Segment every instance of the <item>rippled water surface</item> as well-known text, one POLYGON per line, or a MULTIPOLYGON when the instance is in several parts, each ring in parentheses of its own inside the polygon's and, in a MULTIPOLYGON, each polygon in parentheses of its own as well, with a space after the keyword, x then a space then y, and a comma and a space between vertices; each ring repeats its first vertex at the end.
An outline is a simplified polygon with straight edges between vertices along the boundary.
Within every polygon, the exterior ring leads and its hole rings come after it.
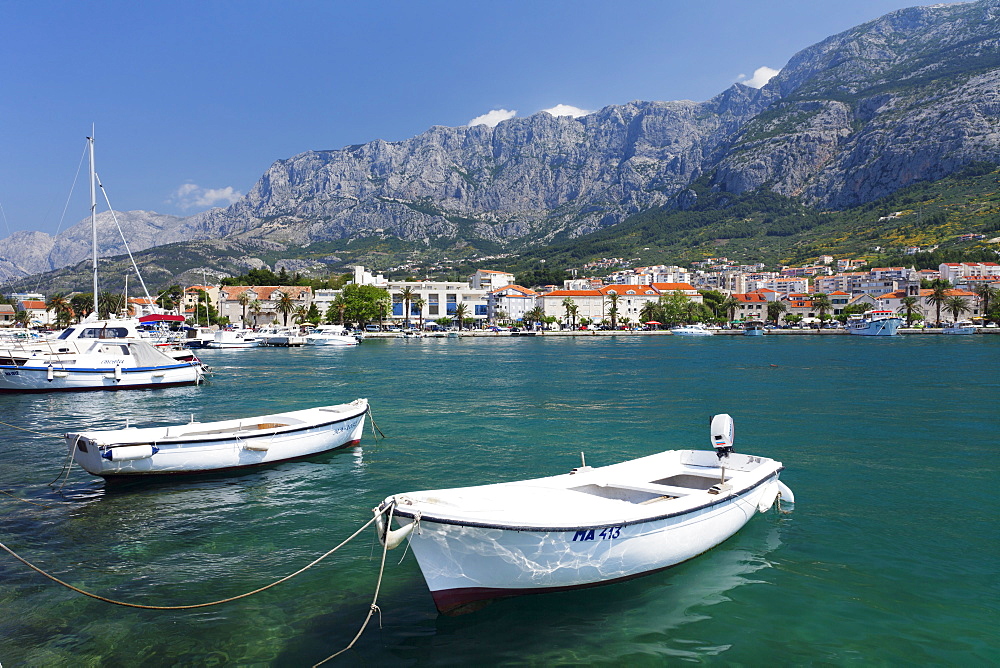
MULTIPOLYGON (((1000 336, 969 337, 912 336, 881 340, 850 337, 548 338, 370 340, 354 350, 298 349, 204 351, 218 373, 202 388, 0 397, 0 542, 69 584, 113 599, 164 606, 198 603, 241 594, 296 571, 340 542, 371 517, 369 510, 390 493, 558 474, 578 465, 581 450, 595 467, 671 448, 709 448, 708 418, 725 411, 735 418, 737 450, 781 459, 798 503, 793 513, 759 515, 727 543, 677 568, 619 585, 498 601, 473 615, 439 617, 411 553, 390 552, 376 616, 355 648, 334 662, 347 665, 594 664, 660 665, 667 663, 886 665, 995 663, 1000 613, 997 453, 1000 430, 1000 336), (66 430, 221 419, 352 400, 367 396, 385 440, 366 434, 361 447, 238 474, 109 486, 78 468, 50 486, 67 456, 59 435, 66 430)), ((84 597, 51 582, 0 551, 0 663, 6 666, 313 665, 348 644, 366 615, 377 578, 380 551, 368 530, 336 554, 285 584, 234 603, 183 612, 127 609, 84 597)))

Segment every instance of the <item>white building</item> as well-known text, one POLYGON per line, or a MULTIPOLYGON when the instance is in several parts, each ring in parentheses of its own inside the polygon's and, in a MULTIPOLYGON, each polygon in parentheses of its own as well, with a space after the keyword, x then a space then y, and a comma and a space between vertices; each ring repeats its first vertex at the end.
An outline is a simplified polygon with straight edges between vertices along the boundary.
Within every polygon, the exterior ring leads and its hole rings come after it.
POLYGON ((523 320, 525 313, 535 308, 539 293, 527 288, 512 284, 488 293, 488 316, 490 321, 507 320, 515 322, 523 320), (505 318, 500 318, 499 314, 505 314, 505 318))
POLYGON ((498 271, 480 269, 470 277, 469 282, 472 288, 489 292, 513 284, 515 280, 515 276, 511 273, 498 271))

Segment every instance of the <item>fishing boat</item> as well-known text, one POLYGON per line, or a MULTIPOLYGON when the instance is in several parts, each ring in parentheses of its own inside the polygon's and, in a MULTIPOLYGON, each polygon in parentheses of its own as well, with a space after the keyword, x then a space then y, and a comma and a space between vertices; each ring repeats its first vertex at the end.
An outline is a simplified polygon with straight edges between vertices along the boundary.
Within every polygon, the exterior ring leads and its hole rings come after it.
POLYGON ((783 464, 770 458, 733 453, 733 420, 725 414, 712 418, 711 435, 715 451, 673 450, 603 467, 579 466, 568 473, 544 478, 471 487, 413 492, 388 496, 376 510, 379 539, 390 549, 408 539, 439 612, 460 614, 494 598, 595 586, 625 580, 671 567, 707 551, 736 533, 756 511, 767 511, 779 496, 794 503, 793 492, 778 479, 783 464))
POLYGON ((252 330, 240 329, 238 330, 220 330, 215 332, 212 340, 208 342, 207 347, 215 349, 238 349, 258 347, 262 341, 252 330))
POLYGON ((765 325, 762 321, 749 321, 745 323, 743 333, 744 336, 762 336, 768 333, 767 332, 765 325))
POLYGON ((696 323, 694 324, 682 325, 671 329, 670 331, 673 335, 684 336, 711 336, 715 333, 700 323, 696 323))
POLYGON ((975 334, 977 330, 975 326, 971 320, 960 320, 942 329, 942 334, 955 335, 962 335, 975 334))
POLYGON ((352 346, 360 344, 360 339, 352 334, 343 325, 320 325, 307 334, 305 338, 306 345, 317 346, 352 346))
POLYGON ((849 317, 845 326, 850 334, 868 336, 895 336, 903 321, 893 310, 870 310, 861 315, 854 314, 849 317))
POLYGON ((306 457, 360 443, 369 402, 365 399, 356 399, 350 403, 312 408, 261 416, 204 423, 192 421, 186 424, 155 427, 84 431, 64 434, 64 438, 75 461, 91 474, 106 477, 202 473, 257 466, 306 457))

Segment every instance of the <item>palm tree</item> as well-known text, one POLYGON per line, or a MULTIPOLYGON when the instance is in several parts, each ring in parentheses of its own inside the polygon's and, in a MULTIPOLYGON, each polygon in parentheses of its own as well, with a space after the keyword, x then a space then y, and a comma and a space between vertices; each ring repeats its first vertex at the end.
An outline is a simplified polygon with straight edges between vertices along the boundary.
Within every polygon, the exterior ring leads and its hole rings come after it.
POLYGON ((1000 291, 992 287, 987 283, 983 283, 974 289, 981 305, 980 313, 984 316, 984 322, 989 309, 991 300, 1000 299, 1000 291))
POLYGON ((257 324, 257 320, 263 309, 263 307, 260 301, 254 298, 249 304, 248 308, 253 318, 253 322, 252 327, 256 328, 257 324))
POLYGON ((294 310, 292 315, 293 321, 299 324, 303 323, 308 319, 309 315, 309 309, 304 305, 298 305, 294 310))
POLYGON ((721 303, 719 307, 725 315, 727 320, 733 321, 736 309, 741 305, 741 302, 731 295, 728 295, 721 303))
POLYGON ((947 309, 952 313, 954 322, 958 321, 960 313, 964 312, 968 310, 968 303, 965 298, 958 296, 953 296, 948 298, 945 304, 947 309))
POLYGON ((464 302, 457 304, 453 314, 458 323, 458 327, 461 332, 463 325, 463 320, 467 317, 468 313, 468 308, 464 302))
POLYGON ((815 293, 811 301, 813 308, 819 310, 819 320, 823 322, 827 320, 826 311, 831 309, 833 305, 826 293, 815 293))
POLYGON ((283 323, 286 327, 289 314, 295 310, 296 306, 295 302, 288 293, 282 293, 277 301, 276 310, 283 315, 283 323))
POLYGON ((338 323, 343 326, 344 322, 344 317, 347 306, 347 302, 343 295, 344 294, 338 294, 333 301, 327 312, 327 320, 332 323, 333 317, 331 313, 335 311, 337 313, 338 323))
POLYGON ((913 311, 919 306, 919 298, 912 296, 905 296, 900 301, 900 305, 899 312, 905 312, 906 326, 909 328, 911 324, 913 311))
POLYGON ((767 303, 767 317, 777 325, 781 314, 787 311, 787 307, 785 303, 781 301, 772 301, 767 303))
MULTIPOLYGON (((574 300, 570 297, 565 297, 561 304, 566 312, 566 319, 568 323, 571 319, 572 312, 575 305, 574 300)), ((575 322, 570 326, 575 329, 575 322)))
POLYGON ((539 307, 537 306, 525 312, 522 319, 526 327, 531 328, 531 325, 536 322, 545 322, 546 318, 544 311, 539 307))
POLYGON ((951 283, 938 279, 932 282, 932 292, 927 298, 928 303, 936 306, 936 324, 940 327, 941 319, 941 308, 947 301, 949 296, 948 291, 951 283))
POLYGON ((569 310, 569 314, 571 318, 571 325, 574 330, 576 327, 576 319, 579 311, 579 307, 574 303, 569 310))
POLYGON ((59 328, 68 326, 72 318, 72 307, 70 303, 61 293, 56 293, 46 304, 46 308, 55 313, 55 326, 59 328))
POLYGON ((411 303, 417 295, 415 291, 409 286, 407 286, 401 291, 400 296, 403 302, 404 308, 404 322, 407 330, 409 328, 410 305, 411 303))
POLYGON ((28 323, 30 320, 30 313, 26 310, 17 310, 14 316, 14 322, 18 325, 22 327, 27 327, 28 323))
POLYGON ((386 315, 390 312, 392 305, 391 297, 387 295, 375 301, 375 307, 378 313, 379 327, 380 331, 383 327, 383 321, 386 315))
POLYGON ((108 318, 120 312, 124 305, 124 299, 122 295, 112 293, 108 291, 100 292, 98 300, 99 311, 100 317, 108 318))
POLYGON ((250 304, 252 300, 250 298, 249 293, 249 289, 241 293, 238 298, 238 302, 242 308, 242 326, 246 328, 246 322, 247 308, 250 304))
POLYGON ((426 304, 426 300, 422 297, 418 297, 412 301, 412 305, 418 310, 418 327, 421 331, 423 328, 423 309, 426 304))
POLYGON ((610 307, 608 312, 611 318, 611 328, 616 331, 617 327, 617 323, 618 307, 619 295, 613 291, 608 294, 608 300, 610 307))

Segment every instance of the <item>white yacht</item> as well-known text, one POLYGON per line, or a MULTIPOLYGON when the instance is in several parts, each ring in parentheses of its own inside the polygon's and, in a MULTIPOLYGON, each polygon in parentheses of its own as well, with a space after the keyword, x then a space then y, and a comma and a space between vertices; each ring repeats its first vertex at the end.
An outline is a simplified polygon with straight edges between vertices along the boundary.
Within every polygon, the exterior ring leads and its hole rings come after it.
POLYGON ((321 325, 306 335, 305 340, 306 345, 313 345, 354 346, 360 343, 359 339, 350 332, 342 325, 321 325))

